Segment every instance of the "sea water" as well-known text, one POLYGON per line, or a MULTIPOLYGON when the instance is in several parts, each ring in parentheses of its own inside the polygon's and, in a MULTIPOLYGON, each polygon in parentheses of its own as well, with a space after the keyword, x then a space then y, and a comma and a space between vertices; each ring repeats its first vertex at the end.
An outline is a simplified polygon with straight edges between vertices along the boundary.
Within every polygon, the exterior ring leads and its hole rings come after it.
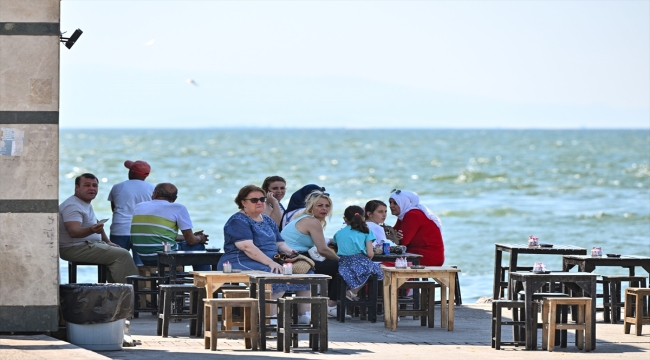
MULTIPOLYGON (((407 189, 419 193, 422 202, 441 218, 447 265, 456 265, 462 270, 460 280, 464 302, 473 302, 481 296, 491 296, 495 243, 526 243, 530 234, 539 237, 539 243, 574 245, 586 248, 601 246, 603 253, 650 256, 650 132, 646 130, 473 130, 221 129, 180 130, 170 129, 122 130, 96 130, 60 130, 60 202, 74 193, 74 177, 85 172, 94 173, 100 180, 99 192, 92 204, 99 219, 112 217, 107 197, 111 186, 127 179, 124 160, 146 160, 153 169, 147 182, 172 182, 179 188, 178 202, 188 207, 196 231, 203 230, 211 236, 207 247, 221 248, 223 244, 223 224, 238 209, 233 200, 241 187, 248 184, 260 185, 267 175, 281 175, 287 180, 287 194, 282 202, 286 205, 292 192, 306 184, 313 183, 326 187, 334 202, 333 213, 324 233, 330 238, 343 225, 342 212, 349 205, 364 205, 367 200, 379 199, 387 203, 391 189, 407 189)), ((519 257, 519 266, 531 266, 537 261, 544 262, 549 269, 561 270, 561 256, 525 255, 519 257)), ((78 282, 96 282, 95 268, 81 267, 78 282)), ((62 283, 67 281, 67 262, 60 261, 62 283)), ((607 274, 625 274, 625 269, 601 268, 607 274)), ((389 214, 387 224, 393 224, 397 218, 389 214)))

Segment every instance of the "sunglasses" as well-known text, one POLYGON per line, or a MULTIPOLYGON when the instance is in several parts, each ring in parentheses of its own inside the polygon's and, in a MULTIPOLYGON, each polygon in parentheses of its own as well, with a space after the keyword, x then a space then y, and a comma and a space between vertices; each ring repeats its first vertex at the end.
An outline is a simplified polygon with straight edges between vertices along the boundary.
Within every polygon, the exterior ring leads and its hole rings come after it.
POLYGON ((311 192, 308 197, 320 196, 329 197, 330 195, 331 194, 322 191, 316 190, 312 192, 311 192))
POLYGON ((401 193, 401 190, 397 189, 394 189, 390 192, 393 193, 394 193, 398 195, 401 193))
POLYGON ((263 202, 262 203, 266 202, 267 198, 265 197, 261 197, 259 198, 253 198, 243 199, 245 200, 249 200, 251 203, 256 204, 259 202, 263 202))

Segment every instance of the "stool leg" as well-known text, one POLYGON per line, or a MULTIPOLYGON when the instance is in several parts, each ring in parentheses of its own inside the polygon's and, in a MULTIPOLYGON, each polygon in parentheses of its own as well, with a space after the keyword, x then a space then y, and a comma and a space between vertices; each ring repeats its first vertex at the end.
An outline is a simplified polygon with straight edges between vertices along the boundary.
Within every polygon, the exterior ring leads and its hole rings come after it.
POLYGON ((611 282, 603 280, 603 306, 604 318, 604 322, 609 323, 611 322, 610 312, 611 310, 610 284, 610 283, 611 282))
POLYGON ((211 336, 210 319, 211 310, 210 312, 210 306, 207 302, 204 305, 204 320, 205 324, 204 339, 204 349, 209 349, 209 340, 211 336))
MULTIPOLYGON (((217 347, 218 333, 219 329, 218 320, 218 312, 219 306, 212 306, 211 310, 210 323, 210 336, 211 334, 210 341, 210 351, 216 351, 217 347)), ((223 313, 223 307, 222 310, 223 313)))
POLYGON ((496 309, 496 303, 493 302, 492 305, 492 316, 491 323, 492 321, 491 334, 491 347, 494 348, 495 348, 495 335, 496 330, 495 325, 496 320, 495 315, 496 317, 496 312, 495 307, 496 309))
MULTIPOLYGON (((318 326, 320 330, 319 339, 319 352, 326 352, 328 349, 328 326, 326 309, 327 307, 327 301, 322 301, 324 302, 317 307, 320 317, 318 326)), ((377 288, 375 288, 374 295, 376 300, 377 288)), ((376 301, 375 304, 375 313, 374 315, 376 319, 376 301)), ((378 285, 375 281, 375 287, 378 285)))
POLYGON ((584 318, 585 324, 585 351, 590 352, 594 345, 592 342, 592 306, 588 303, 583 307, 585 308, 584 312, 585 320, 584 318))
POLYGON ((248 315, 250 316, 249 329, 250 327, 251 344, 252 350, 257 351, 258 349, 258 328, 257 324, 259 323, 259 319, 255 303, 252 303, 250 307, 248 307, 248 315))
POLYGON ((169 326, 170 320, 170 316, 172 312, 172 302, 174 297, 173 292, 169 291, 170 292, 165 292, 164 297, 164 303, 162 327, 162 337, 168 337, 169 326))
MULTIPOLYGON (((198 296, 197 292, 192 291, 191 293, 190 291, 190 303, 189 301, 190 309, 190 314, 198 314, 198 309, 196 308, 196 304, 198 296)), ((198 336, 197 333, 197 327, 198 319, 192 318, 194 319, 190 319, 190 336, 198 336)))
POLYGON ((291 318, 292 312, 292 306, 286 305, 287 308, 284 309, 283 320, 284 328, 284 332, 283 353, 289 353, 290 351, 291 343, 293 334, 291 330, 292 324, 291 318))
MULTIPOLYGON (((244 326, 244 332, 246 335, 250 335, 251 327, 251 311, 250 307, 246 307, 241 310, 243 310, 244 326)), ((244 338, 245 346, 246 349, 251 349, 252 347, 252 339, 248 336, 244 338)))
POLYGON ((625 308, 624 329, 624 334, 629 334, 630 332, 631 326, 631 322, 628 321, 628 317, 629 318, 634 316, 632 305, 632 304, 635 300, 633 294, 626 291, 625 300, 625 308))
POLYGON ((610 319, 612 324, 616 324, 618 319, 620 316, 620 311, 617 305, 618 299, 617 293, 620 286, 620 282, 614 281, 610 281, 609 287, 610 291, 610 305, 611 319, 610 319))
MULTIPOLYGON (((280 303, 278 300, 277 309, 277 313, 276 317, 277 319, 277 343, 276 347, 278 351, 283 351, 284 345, 284 335, 285 337, 284 330, 284 311, 285 303, 280 303)), ((262 331, 260 336, 266 336, 262 331)))
POLYGON ((500 305, 497 305, 496 317, 495 332, 495 348, 496 350, 500 350, 501 340, 501 326, 502 318, 501 313, 502 309, 500 305))
MULTIPOLYGON (((568 335, 568 331, 566 330, 561 330, 559 333, 561 338, 560 345, 561 348, 567 348, 568 335)), ((568 323, 568 314, 570 307, 568 306, 563 306, 562 309, 562 313, 561 317, 562 323, 568 323)))
POLYGON ((636 336, 641 336, 642 332, 643 318, 643 314, 642 307, 644 296, 640 294, 636 294, 635 309, 634 307, 636 323, 635 326, 636 332, 636 336))
POLYGON ((435 323, 434 319, 435 305, 435 288, 430 288, 428 289, 427 290, 427 303, 428 316, 427 314, 428 320, 428 326, 429 328, 433 328, 435 323))
POLYGON ((550 352, 554 351, 555 337, 555 332, 556 324, 555 320, 557 315, 557 305, 555 304, 549 304, 550 308, 550 312, 548 320, 549 322, 548 332, 547 334, 548 338, 547 347, 548 351, 550 352))
POLYGON ((542 310, 542 350, 547 350, 548 346, 549 346, 548 342, 549 314, 549 306, 548 301, 543 301, 542 310))
MULTIPOLYGON (((585 336, 585 332, 582 330, 577 329, 575 334, 576 338, 576 345, 580 351, 584 349, 585 336)), ((580 305, 579 307, 578 305, 578 313, 577 324, 584 325, 585 323, 585 306, 580 305)))

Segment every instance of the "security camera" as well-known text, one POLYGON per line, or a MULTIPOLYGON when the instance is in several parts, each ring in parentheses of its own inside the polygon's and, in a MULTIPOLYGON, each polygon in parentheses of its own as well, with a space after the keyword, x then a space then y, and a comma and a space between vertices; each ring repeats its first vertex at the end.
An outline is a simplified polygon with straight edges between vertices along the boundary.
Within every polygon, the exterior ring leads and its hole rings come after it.
POLYGON ((83 31, 79 29, 76 29, 73 34, 68 38, 63 37, 63 32, 60 37, 60 41, 65 44, 65 46, 69 49, 73 48, 72 47, 81 35, 83 31))

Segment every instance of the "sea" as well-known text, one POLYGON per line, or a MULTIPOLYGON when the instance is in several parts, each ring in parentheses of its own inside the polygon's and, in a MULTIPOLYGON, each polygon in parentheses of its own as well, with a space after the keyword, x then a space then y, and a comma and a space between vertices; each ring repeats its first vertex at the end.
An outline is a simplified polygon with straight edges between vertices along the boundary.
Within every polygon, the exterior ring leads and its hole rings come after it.
MULTIPOLYGON (((128 179, 124 160, 146 160, 153 168, 147 182, 173 182, 179 189, 178 201, 189 209, 195 229, 210 234, 208 248, 223 248, 223 224, 237 209, 234 199, 239 189, 246 184, 261 185, 265 177, 278 174, 287 180, 287 194, 281 202, 286 205, 291 194, 305 184, 314 183, 325 187, 333 200, 333 213, 324 233, 330 237, 343 226, 343 210, 350 205, 363 205, 370 199, 388 200, 391 189, 404 189, 416 192, 423 203, 441 218, 447 265, 456 265, 461 269, 460 280, 463 301, 471 303, 492 292, 495 243, 526 243, 530 235, 537 236, 542 243, 602 248, 603 253, 650 256, 650 133, 649 129, 629 130, 444 130, 430 129, 402 130, 338 129, 172 129, 60 129, 60 182, 59 195, 61 202, 74 193, 74 177, 89 171, 100 179, 99 193, 93 203, 98 218, 111 218, 111 210, 107 197, 112 185, 128 179)), ((520 266, 531 266, 541 260, 550 270, 561 269, 561 256, 524 255, 519 257, 520 266)), ((80 267, 78 282, 96 282, 96 269, 80 267)), ((600 268, 605 275, 625 274, 626 269, 600 268)), ((67 282, 67 262, 60 261, 61 282, 67 282)), ((386 223, 394 224, 396 217, 389 215, 386 223)))

